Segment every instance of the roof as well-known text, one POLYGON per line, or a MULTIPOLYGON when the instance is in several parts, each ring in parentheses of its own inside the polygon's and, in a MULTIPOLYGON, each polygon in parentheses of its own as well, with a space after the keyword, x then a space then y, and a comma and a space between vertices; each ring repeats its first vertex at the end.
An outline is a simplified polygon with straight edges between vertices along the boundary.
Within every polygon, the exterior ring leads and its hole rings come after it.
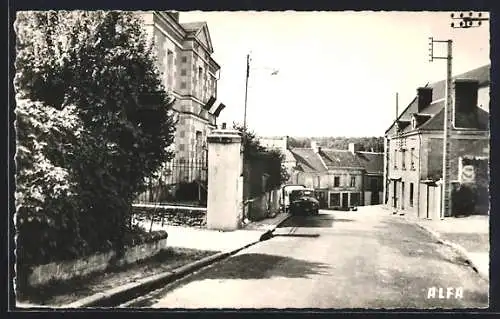
POLYGON ((363 168, 363 164, 359 161, 358 157, 348 150, 321 149, 320 154, 322 158, 326 165, 329 169, 347 167, 354 168, 352 167, 359 168, 363 168))
POLYGON ((200 29, 207 23, 205 22, 190 22, 188 23, 181 23, 181 26, 188 32, 192 32, 196 33, 200 29))
MULTIPOLYGON (((429 122, 434 122, 434 117, 440 114, 444 107, 445 89, 446 81, 442 80, 431 84, 428 84, 424 87, 432 87, 432 100, 431 104, 423 109, 420 113, 432 116, 425 122, 421 124, 420 129, 428 128, 429 122)), ((490 83, 490 71, 491 65, 489 64, 452 77, 453 80, 458 79, 466 79, 477 80, 479 83, 478 88, 487 87, 490 83)), ((406 121, 410 121, 414 113, 418 113, 418 100, 416 96, 398 118, 398 120, 406 121)), ((394 133, 396 120, 394 121, 385 133, 387 134, 394 133)), ((485 111, 478 108, 479 117, 481 117, 481 122, 485 111)), ((413 130, 412 126, 407 126, 402 132, 408 132, 413 130)), ((439 119, 436 119, 436 123, 430 126, 439 125, 439 119)), ((441 130, 443 126, 443 123, 441 119, 441 130)))
POLYGON ((317 153, 311 148, 294 148, 289 151, 294 156, 300 170, 304 172, 313 172, 318 173, 325 172, 330 169, 347 168, 357 168, 366 170, 367 173, 379 174, 383 173, 383 153, 371 152, 357 152, 354 154, 348 150, 324 149, 323 148, 317 153), (326 167, 322 164, 325 163, 326 167))
MULTIPOLYGON (((489 114, 485 111, 478 107, 477 116, 472 117, 458 116, 456 118, 456 127, 465 128, 474 128, 482 130, 489 130, 489 114)), ((442 130, 444 125, 444 107, 438 113, 429 120, 424 123, 420 128, 423 130, 442 130)))
POLYGON ((315 153, 313 149, 309 148, 294 148, 289 151, 294 155, 295 159, 300 170, 304 172, 326 172, 327 170, 322 163, 320 158, 317 153, 315 153))
POLYGON ((383 173, 384 168, 383 167, 384 164, 383 153, 367 152, 357 152, 357 156, 360 161, 365 169, 367 173, 369 173, 378 174, 383 173))

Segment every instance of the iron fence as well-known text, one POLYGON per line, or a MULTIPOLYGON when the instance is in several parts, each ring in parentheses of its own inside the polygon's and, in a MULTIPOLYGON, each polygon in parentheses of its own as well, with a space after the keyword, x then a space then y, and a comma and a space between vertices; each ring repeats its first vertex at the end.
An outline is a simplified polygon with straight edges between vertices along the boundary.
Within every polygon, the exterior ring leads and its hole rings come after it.
POLYGON ((176 159, 164 164, 157 174, 158 177, 147 180, 147 190, 138 196, 135 203, 140 204, 170 204, 175 203, 190 204, 200 206, 206 205, 208 174, 207 163, 206 159, 194 159, 186 160, 176 159))

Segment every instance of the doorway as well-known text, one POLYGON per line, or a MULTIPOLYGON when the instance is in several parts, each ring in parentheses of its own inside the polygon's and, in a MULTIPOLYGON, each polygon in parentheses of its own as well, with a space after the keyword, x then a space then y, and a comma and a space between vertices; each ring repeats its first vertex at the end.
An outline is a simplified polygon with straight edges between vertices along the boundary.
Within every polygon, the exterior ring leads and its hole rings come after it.
POLYGON ((403 181, 401 184, 401 199, 402 197, 401 205, 401 209, 404 210, 405 208, 405 200, 404 202, 405 196, 405 184, 403 181))
POLYGON ((396 208, 397 208, 397 181, 394 181, 393 184, 393 207, 396 208))
POLYGON ((348 193, 342 193, 342 208, 347 208, 348 206, 348 193))

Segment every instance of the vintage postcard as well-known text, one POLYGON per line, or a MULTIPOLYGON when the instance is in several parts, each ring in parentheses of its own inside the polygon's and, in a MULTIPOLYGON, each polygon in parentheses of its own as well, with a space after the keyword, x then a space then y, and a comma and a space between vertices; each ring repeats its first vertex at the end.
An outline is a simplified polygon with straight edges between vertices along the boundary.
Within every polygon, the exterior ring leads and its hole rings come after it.
POLYGON ((15 279, 16 307, 26 309, 144 308, 165 309, 476 309, 489 307, 490 26, 488 12, 265 11, 19 11, 15 17, 16 51, 15 69, 16 189, 16 274, 15 279))

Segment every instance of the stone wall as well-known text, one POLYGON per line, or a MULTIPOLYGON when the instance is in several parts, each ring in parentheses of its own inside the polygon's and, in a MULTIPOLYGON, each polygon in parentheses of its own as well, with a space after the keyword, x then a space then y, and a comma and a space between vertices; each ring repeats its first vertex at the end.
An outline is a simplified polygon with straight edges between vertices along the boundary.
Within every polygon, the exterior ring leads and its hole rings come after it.
MULTIPOLYGON (((114 250, 109 252, 96 254, 75 260, 60 262, 55 262, 43 265, 36 266, 32 272, 28 279, 29 285, 35 287, 43 285, 53 281, 62 281, 84 276, 93 273, 105 270, 109 265, 110 260, 115 256, 114 250)), ((154 242, 146 243, 126 248, 124 257, 118 261, 118 264, 129 264, 152 257, 167 247, 167 238, 154 242)))

